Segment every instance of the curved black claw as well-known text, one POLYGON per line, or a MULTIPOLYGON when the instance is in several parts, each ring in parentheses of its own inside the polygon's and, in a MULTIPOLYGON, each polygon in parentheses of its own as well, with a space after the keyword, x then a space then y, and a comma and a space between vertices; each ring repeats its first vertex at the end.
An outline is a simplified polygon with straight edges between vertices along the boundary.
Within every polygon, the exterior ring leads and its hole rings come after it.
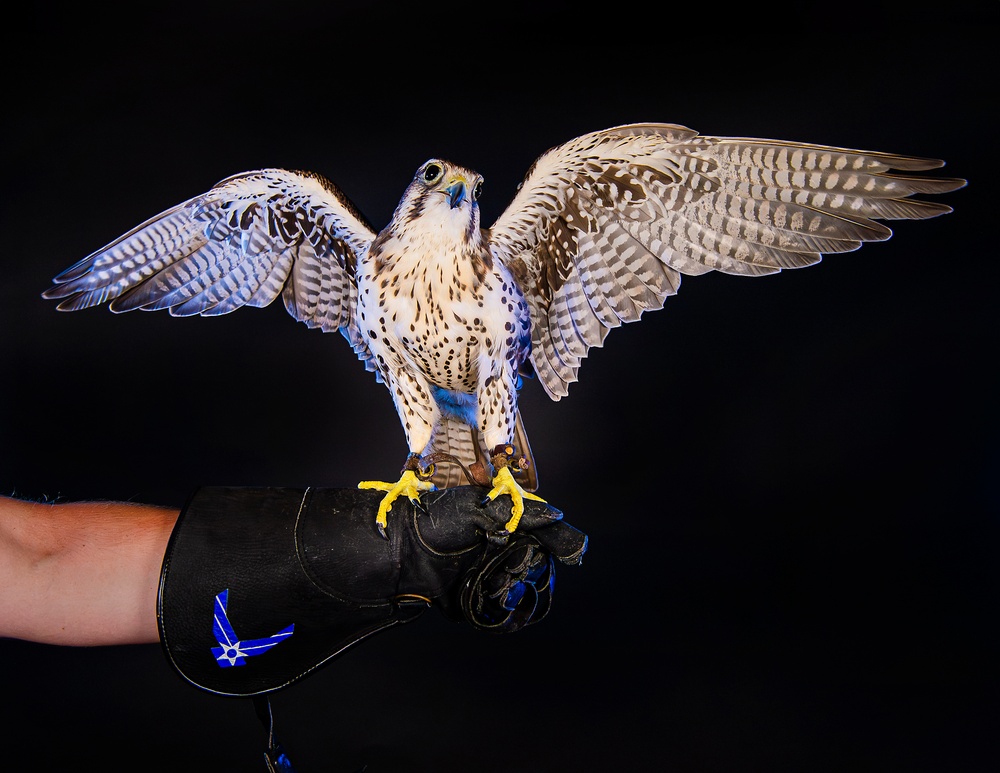
POLYGON ((362 489, 373 489, 387 492, 380 503, 376 519, 376 525, 381 535, 386 538, 387 515, 396 499, 404 495, 412 502, 419 502, 419 491, 432 491, 436 489, 430 481, 420 480, 412 469, 404 469, 400 479, 395 484, 381 481, 362 481, 357 486, 362 489))

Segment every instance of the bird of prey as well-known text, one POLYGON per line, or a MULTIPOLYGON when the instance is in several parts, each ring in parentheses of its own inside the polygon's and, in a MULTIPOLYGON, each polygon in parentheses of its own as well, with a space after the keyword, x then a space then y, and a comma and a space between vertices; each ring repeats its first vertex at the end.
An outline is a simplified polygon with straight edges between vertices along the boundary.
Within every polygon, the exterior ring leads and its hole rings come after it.
POLYGON ((166 310, 176 316, 225 314, 244 306, 266 307, 280 295, 290 315, 310 327, 341 332, 368 369, 389 389, 409 448, 398 482, 363 481, 358 486, 385 491, 375 521, 384 535, 391 504, 403 494, 418 505, 420 492, 458 483, 463 471, 443 462, 452 459, 477 472, 491 499, 507 494, 513 502, 507 531, 516 530, 525 498, 538 499, 536 471, 516 403, 522 376, 535 377, 553 401, 566 395, 591 347, 602 346, 609 330, 658 308, 679 289, 681 277, 714 271, 754 277, 816 264, 823 254, 847 252, 892 235, 882 220, 930 218, 951 211, 949 206, 912 197, 962 188, 964 180, 914 174, 943 166, 939 160, 771 139, 704 136, 682 125, 629 124, 585 134, 548 150, 533 163, 506 209, 488 229, 480 221, 481 174, 438 157, 419 166, 386 227, 376 231, 335 184, 315 172, 267 168, 237 174, 141 224, 56 276, 43 297, 60 300, 59 310, 77 310, 109 302, 111 311, 166 310))

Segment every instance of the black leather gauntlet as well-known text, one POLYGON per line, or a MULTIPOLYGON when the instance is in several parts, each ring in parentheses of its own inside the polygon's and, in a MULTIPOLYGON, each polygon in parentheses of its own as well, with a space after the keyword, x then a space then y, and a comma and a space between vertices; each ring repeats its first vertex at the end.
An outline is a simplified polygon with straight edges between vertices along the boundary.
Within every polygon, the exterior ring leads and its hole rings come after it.
POLYGON ((161 641, 170 662, 194 686, 226 696, 257 696, 291 685, 369 635, 415 618, 432 605, 448 616, 487 631, 512 632, 544 618, 552 601, 555 561, 579 565, 587 544, 586 536, 563 521, 561 512, 544 503, 526 499, 524 515, 516 532, 509 536, 502 528, 510 516, 508 498, 482 502, 486 491, 474 485, 421 494, 423 512, 402 498, 393 503, 386 540, 376 529, 375 516, 382 492, 353 489, 236 488, 210 487, 199 489, 183 509, 170 540, 162 568, 157 612, 161 641))

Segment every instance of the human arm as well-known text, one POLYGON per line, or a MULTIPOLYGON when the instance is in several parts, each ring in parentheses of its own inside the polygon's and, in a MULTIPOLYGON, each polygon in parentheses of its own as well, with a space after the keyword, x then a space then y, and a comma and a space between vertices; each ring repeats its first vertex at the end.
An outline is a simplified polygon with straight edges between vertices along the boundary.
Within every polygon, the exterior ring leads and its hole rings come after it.
POLYGON ((79 646, 157 643, 156 601, 163 555, 178 515, 177 509, 122 502, 36 503, 0 496, 0 636, 50 644, 79 646))
MULTIPOLYGON (((509 518, 509 509, 493 501, 484 504, 479 487, 457 487, 434 493, 434 517, 413 509, 399 521, 388 541, 374 529, 372 493, 356 489, 202 488, 189 503, 183 516, 176 509, 124 502, 34 503, 0 496, 0 636, 74 647, 160 642, 158 604, 175 632, 182 622, 191 623, 189 611, 232 588, 245 606, 247 596, 266 601, 303 586, 315 592, 321 621, 330 621, 329 593, 316 589, 315 573, 326 574, 324 588, 347 583, 350 593, 369 599, 365 605, 347 603, 348 636, 335 647, 354 643, 355 618, 371 608, 390 623, 401 600, 436 604, 449 615, 494 630, 515 630, 545 616, 548 609, 552 560, 578 565, 588 543, 585 535, 563 522, 561 513, 546 503, 533 503, 530 515, 514 537, 497 528, 509 518), (515 547, 516 567, 496 559, 497 552, 508 553, 515 547), (302 561, 310 558, 323 564, 303 573, 302 561), (405 549, 408 569, 403 573, 398 556, 405 549), (470 571, 480 579, 469 583, 460 582, 470 571), (501 543, 488 548, 491 533, 501 543), (485 592, 489 599, 462 596, 485 592), (532 589, 524 604, 521 597, 529 585, 532 589), (161 605, 161 585, 169 592, 161 605), (180 531, 183 539, 170 541, 180 531)), ((215 635, 213 628, 199 626, 191 635, 215 635)))

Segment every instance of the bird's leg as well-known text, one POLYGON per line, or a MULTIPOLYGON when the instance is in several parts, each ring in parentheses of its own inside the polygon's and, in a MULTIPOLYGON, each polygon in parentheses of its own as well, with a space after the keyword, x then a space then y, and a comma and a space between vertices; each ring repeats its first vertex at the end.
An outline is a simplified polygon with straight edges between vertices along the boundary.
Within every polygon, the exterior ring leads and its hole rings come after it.
POLYGON ((405 494, 413 504, 419 506, 419 491, 435 491, 435 487, 430 481, 423 478, 420 462, 421 456, 416 453, 410 453, 401 471, 401 477, 395 484, 381 481, 363 481, 358 484, 358 489, 374 489, 387 492, 380 503, 376 518, 376 525, 381 535, 386 538, 387 514, 395 500, 401 495, 405 494))
MULTIPOLYGON (((514 455, 516 451, 513 445, 508 443, 496 446, 491 452, 491 461, 496 472, 492 480, 493 487, 486 497, 491 501, 502 494, 508 494, 513 501, 512 517, 505 525, 505 530, 509 533, 513 533, 516 529, 523 514, 524 505, 522 500, 527 499, 544 502, 544 499, 526 491, 514 480, 511 469, 515 464, 514 455)), ((518 468, 521 460, 517 460, 518 468)))

